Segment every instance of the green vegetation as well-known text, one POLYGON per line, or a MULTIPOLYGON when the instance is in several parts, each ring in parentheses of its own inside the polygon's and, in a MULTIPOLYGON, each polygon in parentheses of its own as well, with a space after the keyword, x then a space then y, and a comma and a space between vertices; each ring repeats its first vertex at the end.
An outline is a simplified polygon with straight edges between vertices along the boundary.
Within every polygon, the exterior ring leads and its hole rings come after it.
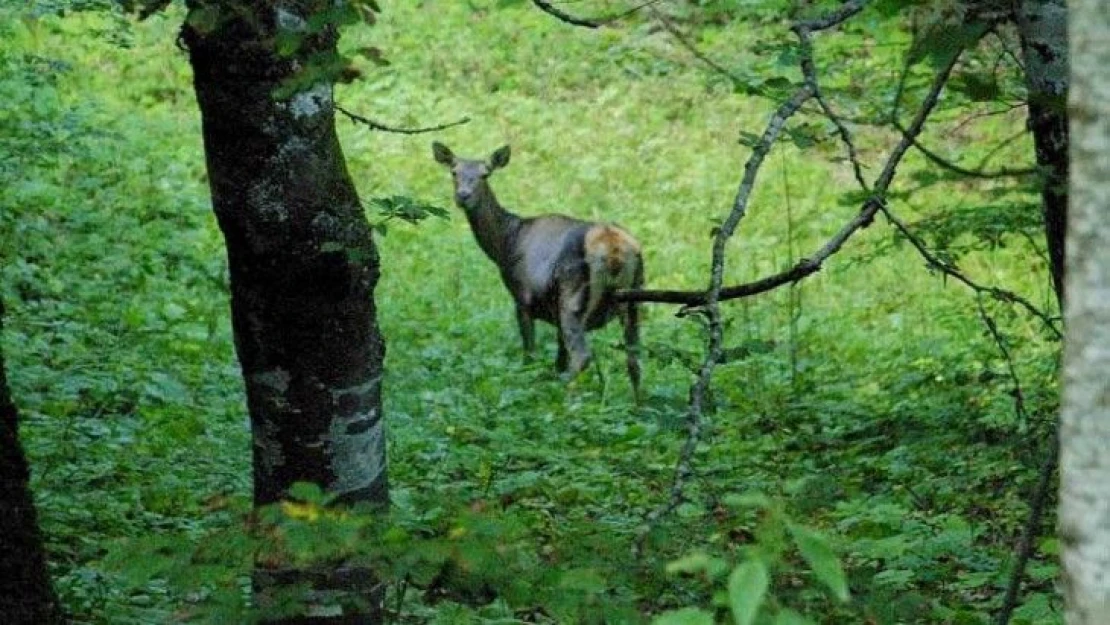
MULTIPOLYGON (((980 316, 973 291, 937 275, 881 219, 852 241, 821 273, 791 288, 725 304, 728 361, 715 374, 708 433, 698 449, 684 503, 651 530, 641 560, 631 550, 646 513, 667 501, 690 387, 706 338, 697 315, 677 319, 673 306, 645 305, 645 400, 631 403, 616 324, 592 336, 597 365, 569 390, 553 375, 554 331, 538 331, 546 356, 523 366, 509 297, 451 201, 449 179, 431 158, 430 137, 378 133, 338 118, 348 164, 374 222, 384 222, 378 313, 388 344, 385 391, 395 518, 388 524, 289 507, 279 519, 287 549, 306 553, 371 533, 378 542, 350 547, 388 564, 383 574, 413 587, 390 592, 406 623, 641 622, 670 609, 665 623, 710 623, 708 609, 741 622, 901 623, 985 623, 999 604, 1057 404, 1057 348, 1037 320, 1003 303, 984 301, 1013 359, 1009 364, 980 316), (449 209, 450 218, 405 224, 406 197, 449 209), (762 596, 763 620, 750 621, 729 598, 762 596), (1021 381, 1022 411, 1015 411, 1011 364, 1021 381)), ((200 133, 187 59, 174 45, 179 9, 136 24, 97 13, 17 19, 25 9, 0 10, 0 293, 10 309, 4 346, 58 591, 78 623, 150 623, 226 618, 245 590, 253 542, 242 533, 250 486, 250 435, 229 325, 223 243, 208 204, 200 133)), ((514 162, 491 181, 503 204, 519 213, 561 212, 622 223, 644 243, 648 286, 702 289, 708 280, 710 233, 730 207, 748 149, 736 141, 741 132, 760 133, 773 104, 708 73, 666 34, 634 21, 622 29, 575 30, 520 2, 390 2, 377 26, 348 31, 342 46, 360 59, 364 79, 338 88, 337 101, 350 110, 397 125, 425 125, 470 116, 472 122, 435 135, 470 157, 511 142, 514 162)), ((1053 296, 1037 238, 1036 196, 1007 182, 943 184, 916 154, 905 163, 891 206, 983 283, 1005 286, 1049 310, 1053 296)), ((855 211, 852 177, 832 140, 810 146, 803 131, 772 154, 739 235, 730 243, 726 284, 763 277, 818 249, 855 211)), ((881 21, 876 36, 829 34, 817 46, 835 84, 860 98, 858 115, 890 99, 908 39, 881 21)), ((769 15, 762 22, 714 20, 700 34, 704 48, 755 75, 776 71, 776 53, 757 46, 787 32, 769 15)), ((1023 125, 1022 110, 951 129, 969 113, 958 99, 942 112, 928 145, 974 162, 1023 125)), ((1054 541, 1040 543, 1014 623, 1059 623, 1054 541)), ((864 132, 860 152, 876 169, 892 141, 889 132, 864 132)), ((1025 138, 1006 146, 997 163, 1029 163, 1031 147, 1025 138)))

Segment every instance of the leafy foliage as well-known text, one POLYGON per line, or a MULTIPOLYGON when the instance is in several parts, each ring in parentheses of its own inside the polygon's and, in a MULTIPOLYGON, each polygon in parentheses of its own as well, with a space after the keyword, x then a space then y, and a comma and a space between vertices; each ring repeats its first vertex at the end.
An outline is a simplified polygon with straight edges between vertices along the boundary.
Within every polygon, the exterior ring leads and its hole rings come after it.
MULTIPOLYGON (((1034 321, 991 303, 1021 380, 1025 415, 1016 412, 1010 367, 979 320, 972 296, 924 271, 921 260, 878 223, 811 281, 726 308, 727 360, 719 369, 708 430, 682 505, 649 533, 643 560, 628 549, 646 513, 668 495, 691 375, 705 342, 704 327, 650 307, 645 321, 647 398, 635 406, 623 383, 618 329, 593 335, 597 365, 570 391, 550 371, 550 357, 522 366, 507 295, 461 219, 440 220, 451 189, 423 140, 338 126, 372 221, 393 226, 381 242, 380 321, 389 344, 385 390, 394 503, 390 516, 332 512, 322 494, 311 490, 255 519, 249 516, 249 432, 228 323, 224 250, 208 201, 200 137, 186 60, 172 45, 184 15, 177 7, 127 27, 127 50, 112 36, 120 16, 96 12, 64 17, 0 9, 0 208, 0 285, 12 317, 4 339, 58 588, 77 621, 91 623, 242 622, 254 555, 264 550, 277 560, 364 559, 391 583, 389 607, 400 622, 713 623, 989 622, 1057 403, 1056 350, 1034 321), (759 501, 732 493, 767 492, 759 501)), ((784 2, 667 2, 663 8, 749 85, 708 73, 645 16, 594 33, 570 29, 520 3, 499 10, 490 2, 392 3, 373 28, 347 31, 341 51, 364 75, 337 94, 407 125, 471 115, 448 139, 478 154, 511 140, 515 162, 497 178, 499 198, 523 214, 558 211, 622 222, 645 244, 648 284, 666 289, 705 284, 707 236, 730 203, 746 148, 735 143, 739 132, 759 132, 769 103, 752 96, 797 80, 794 51, 781 34, 784 2), (388 66, 359 55, 358 50, 388 50, 388 66)), ((918 157, 906 163, 891 203, 930 244, 982 279, 1049 302, 1032 180, 958 178, 918 157)), ((793 127, 772 155, 725 272, 729 283, 764 276, 816 248, 857 209, 834 129, 815 118, 793 127)), ((900 10, 872 11, 817 47, 828 98, 859 130, 861 158, 873 165, 889 144, 889 112, 911 106, 930 71, 926 62, 902 70, 915 37, 900 10)), ((1013 72, 992 69, 1003 43, 989 35, 968 59, 937 123, 922 141, 970 166, 1031 162, 1021 111, 989 100, 1015 98, 1013 72)), ((1053 542, 1044 540, 1014 622, 1058 623, 1053 542)))

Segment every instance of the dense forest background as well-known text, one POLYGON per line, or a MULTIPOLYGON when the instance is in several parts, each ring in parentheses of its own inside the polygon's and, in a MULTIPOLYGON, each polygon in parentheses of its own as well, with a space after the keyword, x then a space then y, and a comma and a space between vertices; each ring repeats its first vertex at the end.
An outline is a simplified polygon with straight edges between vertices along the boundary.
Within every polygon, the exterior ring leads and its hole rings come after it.
MULTIPOLYGON (((618 326, 592 334, 596 364, 569 388, 553 373, 554 331, 539 329, 545 356, 523 366, 509 298, 452 201, 449 176, 431 159, 432 137, 476 158, 511 143, 513 163, 490 180, 503 204, 522 214, 557 212, 621 223, 642 241, 649 288, 704 290, 710 271, 709 245, 733 203, 745 160, 798 68, 782 3, 662 2, 602 29, 576 29, 524 2, 390 2, 372 27, 347 28, 340 43, 360 75, 335 93, 344 109, 396 126, 424 126, 468 117, 469 122, 425 136, 380 132, 340 116, 337 123, 348 166, 377 233, 382 273, 374 298, 387 346, 383 387, 394 515, 388 524, 323 512, 324 495, 306 488, 278 514, 276 541, 298 557, 364 552, 389 584, 387 604, 394 622, 701 622, 746 592, 761 597, 763 623, 989 623, 1002 607, 1034 488, 1054 440, 1060 345, 1050 327, 1058 314, 1045 249, 1038 185, 1026 175, 963 177, 911 149, 887 198, 911 235, 879 216, 811 277, 778 290, 721 304, 724 351, 700 418, 702 429, 678 506, 655 518, 671 496, 676 462, 688 437, 691 387, 707 344, 705 316, 664 304, 643 304, 644 398, 636 404, 625 382, 618 326), (1042 316, 938 271, 938 260, 978 284, 1017 294, 1042 316), (762 592, 753 560, 770 576, 762 592)), ((74 621, 96 623, 234 622, 243 619, 259 537, 252 536, 250 431, 229 322, 226 250, 211 208, 188 58, 174 43, 185 12, 176 5, 141 22, 114 11, 67 12, 45 3, 0 11, 0 294, 7 306, 3 347, 55 588, 74 621)), ((861 196, 834 127, 815 114, 792 119, 764 163, 746 216, 727 248, 726 285, 779 272, 814 252, 859 211, 861 196)), ((859 160, 872 180, 900 133, 882 121, 894 104, 919 104, 935 72, 918 19, 879 7, 816 39, 815 56, 831 100, 853 126, 859 160)), ((968 52, 919 140, 930 152, 972 168, 1027 170, 1034 162, 1013 35, 1002 30, 968 52)), ((1062 623, 1052 512, 1033 533, 1033 555, 1011 623, 1062 623)), ((600 2, 561 6, 606 13, 600 2)))

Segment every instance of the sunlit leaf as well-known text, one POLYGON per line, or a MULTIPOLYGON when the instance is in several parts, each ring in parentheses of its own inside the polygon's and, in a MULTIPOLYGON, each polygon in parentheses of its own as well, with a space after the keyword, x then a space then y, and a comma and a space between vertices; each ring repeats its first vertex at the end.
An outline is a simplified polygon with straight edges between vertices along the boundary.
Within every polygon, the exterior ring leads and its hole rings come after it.
POLYGON ((769 573, 765 564, 760 559, 753 559, 744 562, 737 566, 729 576, 728 585, 729 605, 736 625, 752 625, 764 600, 770 581, 769 573))
POLYGON ((841 601, 847 601, 849 597, 849 591, 846 576, 835 553, 825 538, 818 533, 797 524, 790 524, 789 529, 800 552, 813 571, 816 578, 830 590, 835 597, 841 601))

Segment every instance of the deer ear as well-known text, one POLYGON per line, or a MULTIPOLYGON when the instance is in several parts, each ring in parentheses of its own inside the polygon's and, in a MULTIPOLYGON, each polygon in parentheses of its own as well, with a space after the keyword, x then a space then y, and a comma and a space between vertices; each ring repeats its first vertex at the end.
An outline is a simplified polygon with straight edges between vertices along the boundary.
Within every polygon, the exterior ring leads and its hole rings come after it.
POLYGON ((454 166, 456 159, 455 155, 452 152, 447 146, 439 142, 433 142, 432 145, 433 156, 435 161, 449 167, 454 166))
POLYGON ((511 152, 509 144, 498 149, 491 155, 489 165, 491 170, 501 168, 506 166, 509 164, 511 152))

